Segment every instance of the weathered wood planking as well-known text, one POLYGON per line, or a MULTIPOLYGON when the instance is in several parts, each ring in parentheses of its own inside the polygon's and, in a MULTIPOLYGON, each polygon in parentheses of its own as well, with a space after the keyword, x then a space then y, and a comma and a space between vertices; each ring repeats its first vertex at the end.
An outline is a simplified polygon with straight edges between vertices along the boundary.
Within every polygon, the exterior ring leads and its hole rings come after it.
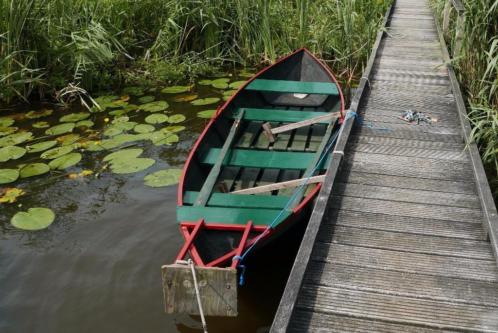
POLYGON ((444 42, 427 1, 397 0, 389 12, 392 18, 386 34, 380 33, 351 108, 366 120, 361 124, 357 123, 349 139, 352 121, 344 123, 333 159, 298 253, 270 332, 447 332, 451 331, 498 332, 498 217, 476 145, 469 140, 470 127, 461 93, 445 47, 444 42), (436 124, 413 125, 399 122, 397 117, 407 110, 423 112, 439 119, 436 124))

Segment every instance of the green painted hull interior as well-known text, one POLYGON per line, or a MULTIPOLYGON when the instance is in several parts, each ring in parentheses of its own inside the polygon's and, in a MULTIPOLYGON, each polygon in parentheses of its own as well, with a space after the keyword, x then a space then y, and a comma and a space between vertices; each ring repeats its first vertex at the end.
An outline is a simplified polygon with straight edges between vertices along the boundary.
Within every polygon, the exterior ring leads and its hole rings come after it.
MULTIPOLYGON (((262 123, 269 122, 273 128, 342 110, 339 89, 324 69, 306 52, 302 51, 271 67, 255 79, 252 84, 239 92, 207 131, 195 152, 186 172, 182 195, 184 204, 177 209, 177 217, 179 222, 196 222, 204 218, 205 223, 245 225, 250 219, 256 225, 267 226, 279 215, 276 226, 292 216, 292 210, 300 201, 287 207, 286 211, 280 214, 296 188, 289 188, 252 195, 233 194, 229 192, 301 178, 312 166, 324 145, 321 141, 328 140, 332 131, 326 130, 332 121, 324 121, 276 135, 276 141, 271 143, 263 132, 262 123), (233 124, 240 117, 240 125, 233 124), (315 93, 311 92, 313 88, 317 89, 315 93)), ((205 230, 194 240, 198 251, 205 260, 216 258, 230 250, 240 241, 241 233, 205 230)), ((328 163, 327 158, 314 175, 323 174, 328 163)), ((315 185, 309 185, 305 191, 306 195, 315 185)))

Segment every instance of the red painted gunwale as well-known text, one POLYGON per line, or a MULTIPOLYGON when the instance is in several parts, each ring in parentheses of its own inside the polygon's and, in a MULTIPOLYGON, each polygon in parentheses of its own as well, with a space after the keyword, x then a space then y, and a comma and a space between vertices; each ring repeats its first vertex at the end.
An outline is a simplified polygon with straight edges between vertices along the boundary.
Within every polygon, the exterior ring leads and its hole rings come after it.
MULTIPOLYGON (((196 141, 184 165, 179 181, 177 196, 177 206, 183 206, 183 193, 185 176, 196 151, 203 139, 209 129, 232 101, 247 85, 271 68, 300 52, 305 52, 321 66, 338 88, 341 106, 340 110, 341 116, 341 122, 345 118, 344 109, 344 98, 340 84, 327 66, 318 58, 305 48, 301 48, 281 58, 273 64, 262 69, 251 78, 243 85, 220 107, 218 107, 215 114, 208 123, 196 141)), ((203 263, 194 245, 191 245, 189 251, 196 265, 211 267, 220 265, 226 262, 235 256, 240 249, 236 249, 207 264, 203 263)), ((279 225, 278 230, 282 226, 286 224, 301 212, 315 197, 321 188, 321 184, 317 183, 307 196, 303 199, 301 203, 293 209, 293 213, 284 221, 279 225)), ((246 225, 208 223, 204 223, 204 228, 223 230, 237 230, 244 231, 246 225)), ((180 226, 181 232, 187 243, 191 235, 189 229, 193 229, 198 222, 192 221, 181 221, 180 226)), ((275 230, 269 230, 264 226, 252 226, 252 230, 257 231, 261 231, 266 234, 261 238, 266 238, 273 234, 275 230)), ((257 237, 245 240, 245 248, 252 245, 257 237)))

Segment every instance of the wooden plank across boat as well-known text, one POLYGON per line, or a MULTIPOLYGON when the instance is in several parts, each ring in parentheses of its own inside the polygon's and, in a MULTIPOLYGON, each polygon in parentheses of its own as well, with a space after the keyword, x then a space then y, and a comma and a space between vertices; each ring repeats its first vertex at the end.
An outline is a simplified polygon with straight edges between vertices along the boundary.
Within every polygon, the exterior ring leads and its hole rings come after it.
MULTIPOLYGON (((234 285, 240 256, 258 240, 254 250, 260 250, 267 243, 287 230, 293 224, 303 220, 319 190, 329 163, 332 140, 344 116, 344 101, 340 86, 328 68, 306 49, 300 49, 259 72, 237 91, 235 95, 222 106, 208 124, 196 142, 185 164, 178 188, 177 217, 185 242, 176 259, 178 263, 190 258, 203 282, 197 285, 205 315, 237 316, 236 300, 238 290, 234 285)), ((184 297, 178 295, 192 295, 194 279, 189 269, 176 264, 162 266, 166 313, 185 312, 198 315, 196 297, 184 297)))

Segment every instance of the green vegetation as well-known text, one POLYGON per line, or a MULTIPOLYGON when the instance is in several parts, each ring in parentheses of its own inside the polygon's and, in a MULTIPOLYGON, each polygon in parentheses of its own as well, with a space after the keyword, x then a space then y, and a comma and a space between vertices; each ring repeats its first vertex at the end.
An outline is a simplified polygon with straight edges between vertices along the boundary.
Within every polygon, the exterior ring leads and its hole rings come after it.
POLYGON ((315 1, 303 0, 146 0, 140 1, 118 0, 0 0, 0 101, 33 98, 37 96, 50 96, 66 102, 87 93, 114 88, 115 84, 131 83, 140 84, 150 81, 186 82, 201 74, 210 74, 226 66, 238 67, 265 64, 297 48, 305 46, 328 62, 348 85, 356 80, 367 58, 379 24, 391 0, 353 0, 341 1, 319 0, 315 1))
MULTIPOLYGON (((482 157, 487 166, 496 196, 498 188, 498 26, 497 22, 498 12, 498 0, 473 1, 468 0, 464 1, 465 9, 465 18, 461 53, 452 61, 457 72, 470 107, 469 118, 473 126, 472 137, 479 145, 482 157)), ((452 45, 455 34, 455 14, 453 13, 449 32, 445 39, 452 45)), ((434 7, 440 19, 446 1, 442 0, 432 0, 434 7)))

